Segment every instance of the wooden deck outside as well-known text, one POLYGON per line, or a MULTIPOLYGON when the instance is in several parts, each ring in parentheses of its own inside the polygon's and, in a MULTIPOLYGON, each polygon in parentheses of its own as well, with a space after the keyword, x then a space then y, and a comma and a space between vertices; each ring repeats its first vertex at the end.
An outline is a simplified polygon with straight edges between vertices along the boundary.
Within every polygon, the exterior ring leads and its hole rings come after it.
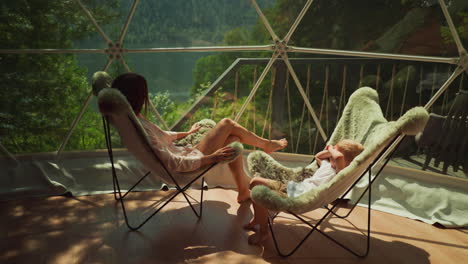
MULTIPOLYGON (((236 191, 216 188, 205 193, 204 212, 199 221, 181 196, 161 213, 149 221, 140 231, 130 232, 125 225, 119 205, 110 194, 78 197, 52 197, 0 202, 1 218, 0 263, 186 263, 407 263, 465 263, 468 258, 468 229, 442 229, 420 222, 373 210, 371 250, 367 258, 357 258, 328 240, 318 233, 314 233, 300 250, 292 257, 282 258, 277 255, 272 240, 265 243, 263 247, 247 245, 247 238, 250 233, 241 228, 252 216, 251 203, 236 204, 236 191)), ((331 219, 325 222, 321 229, 355 249, 365 249, 365 236, 360 232, 365 232, 367 225, 367 212, 365 208, 357 207, 348 220, 331 219)), ((296 241, 309 229, 289 216, 281 213, 277 227, 284 248, 292 247, 290 241, 296 241)), ((129 214, 131 218, 150 210, 167 191, 132 193, 129 214)), ((304 215, 310 219, 318 219, 324 211, 320 209, 304 215)), ((189 190, 191 196, 198 197, 199 190, 189 190)))

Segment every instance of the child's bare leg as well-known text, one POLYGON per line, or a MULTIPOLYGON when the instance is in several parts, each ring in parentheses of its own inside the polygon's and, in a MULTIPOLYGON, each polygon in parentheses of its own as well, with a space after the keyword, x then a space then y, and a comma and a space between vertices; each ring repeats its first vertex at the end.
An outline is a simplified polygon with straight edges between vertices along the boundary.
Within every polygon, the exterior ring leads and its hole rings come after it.
POLYGON ((265 208, 255 203, 253 203, 254 211, 254 219, 248 224, 244 227, 251 227, 251 230, 254 230, 253 227, 258 224, 259 226, 259 230, 255 232, 256 233, 248 237, 248 243, 253 245, 257 245, 268 239, 270 235, 269 236, 268 221, 268 210, 265 208))
MULTIPOLYGON (((255 225, 260 225, 260 233, 268 235, 268 228, 267 224, 268 216, 268 210, 265 208, 256 204, 257 203, 253 202, 254 214, 254 216, 248 224, 244 225, 244 228, 248 230, 255 230, 255 225)), ((250 189, 258 185, 263 185, 269 187, 273 181, 273 180, 263 178, 259 177, 255 177, 251 180, 250 185, 250 189)), ((264 240, 263 238, 262 241, 264 240)))
POLYGON ((268 216, 261 210, 266 210, 266 209, 258 205, 254 202, 252 202, 253 207, 254 211, 254 215, 250 222, 244 225, 243 228, 247 230, 257 231, 256 226, 263 222, 263 216, 268 216))

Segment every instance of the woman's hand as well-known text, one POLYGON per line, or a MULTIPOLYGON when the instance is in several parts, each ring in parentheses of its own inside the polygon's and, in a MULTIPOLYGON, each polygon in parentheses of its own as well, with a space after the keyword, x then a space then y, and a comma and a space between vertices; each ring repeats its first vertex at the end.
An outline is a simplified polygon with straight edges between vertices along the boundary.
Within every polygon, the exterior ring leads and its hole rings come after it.
POLYGON ((196 124, 193 124, 190 130, 186 132, 178 132, 176 136, 176 139, 180 139, 185 137, 193 133, 194 133, 200 129, 201 127, 198 123, 194 123, 196 124))
POLYGON ((201 166, 205 166, 211 164, 228 160, 231 160, 235 155, 235 151, 232 147, 226 146, 222 148, 221 148, 210 154, 203 156, 201 160, 201 166))
POLYGON ((235 155, 236 153, 234 148, 227 146, 224 147, 217 150, 213 153, 211 154, 213 162, 214 163, 232 159, 235 155))
POLYGON ((196 124, 193 124, 189 131, 186 133, 190 134, 194 133, 200 129, 201 127, 198 123, 194 123, 196 124))

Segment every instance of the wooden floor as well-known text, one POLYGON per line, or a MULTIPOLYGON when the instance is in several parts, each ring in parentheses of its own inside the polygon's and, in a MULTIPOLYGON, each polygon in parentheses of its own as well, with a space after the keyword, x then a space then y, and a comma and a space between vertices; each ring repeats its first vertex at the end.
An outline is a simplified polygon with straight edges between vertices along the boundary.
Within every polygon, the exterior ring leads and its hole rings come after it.
MULTIPOLYGON (((468 263, 468 229, 442 229, 420 222, 372 210, 372 234, 370 255, 365 258, 356 257, 315 232, 296 254, 288 258, 282 258, 277 255, 272 240, 261 246, 251 246, 247 244, 248 233, 240 227, 251 218, 252 212, 249 203, 238 205, 235 201, 236 194, 233 190, 211 189, 205 195, 203 217, 198 220, 181 196, 153 218, 138 232, 127 231, 120 208, 110 194, 78 197, 54 197, 0 202, 1 222, 0 263, 206 263, 413 263, 468 263)), ((321 229, 354 249, 360 250, 364 249, 367 212, 365 208, 357 207, 348 220, 332 219, 326 221, 321 229)), ((292 247, 292 241, 296 241, 309 230, 287 215, 280 214, 276 228, 284 249, 292 247)), ((154 207, 160 198, 169 193, 161 192, 133 193, 129 203, 129 216, 134 218, 154 207)), ((313 220, 321 216, 324 210, 317 210, 304 216, 313 220)), ((199 190, 189 190, 191 196, 198 197, 199 190)))

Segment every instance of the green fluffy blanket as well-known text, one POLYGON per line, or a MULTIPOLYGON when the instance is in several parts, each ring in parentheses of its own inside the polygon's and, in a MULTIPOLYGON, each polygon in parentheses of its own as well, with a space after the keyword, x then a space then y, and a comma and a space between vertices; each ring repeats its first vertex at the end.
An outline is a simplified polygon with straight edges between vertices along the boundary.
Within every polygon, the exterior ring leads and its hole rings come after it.
MULTIPOLYGON (((396 136, 402 133, 408 135, 414 135, 423 129, 428 119, 428 112, 422 107, 416 107, 409 110, 397 120, 389 122, 385 119, 378 103, 378 93, 370 87, 364 87, 357 90, 351 95, 342 115, 327 144, 335 144, 342 139, 349 139, 362 143, 365 149, 349 166, 339 172, 331 181, 295 198, 283 198, 275 192, 264 186, 258 186, 254 187, 251 194, 253 201, 273 211, 282 211, 300 214, 328 204, 344 193, 369 165, 383 148, 396 136)), ((264 152, 257 151, 250 154, 248 158, 248 167, 252 176, 258 176, 281 181, 285 183, 290 180, 300 181, 314 173, 317 168, 316 161, 303 168, 287 168, 276 161, 264 152)))

